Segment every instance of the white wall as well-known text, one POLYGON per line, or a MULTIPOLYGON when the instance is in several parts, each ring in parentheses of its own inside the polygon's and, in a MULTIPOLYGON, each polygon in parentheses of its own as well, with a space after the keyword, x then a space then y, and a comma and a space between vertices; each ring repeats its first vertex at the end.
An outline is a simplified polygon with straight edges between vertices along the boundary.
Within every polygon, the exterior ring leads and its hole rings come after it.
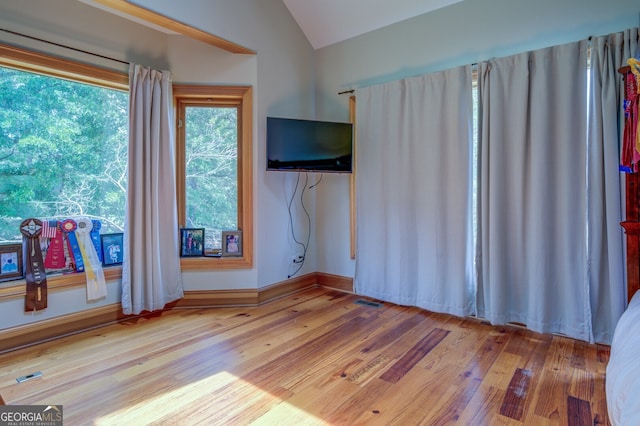
MULTIPOLYGON (((640 3, 636 0, 466 0, 451 6, 321 49, 317 50, 317 116, 323 119, 348 120, 348 95, 338 95, 338 92, 478 62, 493 57, 499 57, 618 31, 639 25, 640 3)), ((334 179, 319 188, 317 198, 317 233, 318 271, 350 276, 355 273, 355 262, 349 259, 349 239, 342 237, 349 235, 349 212, 346 208, 332 209, 334 205, 347 203, 349 191, 349 179, 334 179)), ((361 148, 367 141, 358 141, 361 148)))
MULTIPOLYGON (((98 9, 76 0, 18 0, 0 2, 0 28, 19 32, 114 58, 172 71, 173 82, 200 84, 252 85, 254 92, 254 268, 246 270, 228 270, 216 272, 184 272, 185 290, 247 289, 262 287, 285 280, 291 272, 291 258, 299 249, 289 235, 288 195, 295 184, 295 174, 265 172, 265 115, 275 115, 312 118, 315 112, 314 52, 281 0, 231 0, 211 2, 203 0, 175 1, 144 0, 138 3, 190 25, 255 50, 258 55, 236 55, 179 35, 168 35, 98 9)), ((109 282, 107 298, 96 303, 88 304, 84 288, 50 293, 48 310, 25 314, 23 298, 0 302, 0 329, 72 313, 120 301, 120 282, 109 282)), ((25 47, 123 71, 129 69, 125 65, 29 40, 0 31, 0 42, 25 47)), ((316 271, 314 241, 306 263, 301 273, 316 271)), ((294 208, 294 223, 296 228, 306 229, 306 219, 300 208, 294 208)), ((305 200, 314 214, 313 193, 305 200)))

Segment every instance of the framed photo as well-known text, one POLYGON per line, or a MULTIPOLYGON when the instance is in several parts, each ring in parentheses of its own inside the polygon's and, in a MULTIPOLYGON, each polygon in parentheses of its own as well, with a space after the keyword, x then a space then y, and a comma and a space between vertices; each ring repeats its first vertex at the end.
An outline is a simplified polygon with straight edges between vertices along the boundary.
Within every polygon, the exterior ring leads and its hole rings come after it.
POLYGON ((23 277, 22 247, 22 243, 11 243, 9 244, 4 244, 0 245, 0 282, 10 280, 19 279, 23 277))
POLYGON ((222 231, 222 256, 242 256, 242 231, 235 230, 233 231, 222 231))
POLYGON ((108 234, 100 234, 102 251, 103 266, 110 266, 122 264, 123 258, 123 233, 112 233, 108 234))
POLYGON ((204 256, 204 236, 205 228, 180 228, 180 257, 199 256, 204 256))

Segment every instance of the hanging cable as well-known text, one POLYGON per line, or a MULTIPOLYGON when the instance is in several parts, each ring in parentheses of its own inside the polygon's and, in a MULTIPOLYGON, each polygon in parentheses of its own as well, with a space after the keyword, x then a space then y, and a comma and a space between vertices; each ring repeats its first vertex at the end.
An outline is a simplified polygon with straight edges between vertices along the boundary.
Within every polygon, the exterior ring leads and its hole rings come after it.
POLYGON ((323 177, 323 174, 320 174, 320 178, 312 185, 309 186, 308 189, 311 189, 318 185, 321 181, 323 177))
POLYGON ((291 230, 292 235, 294 242, 303 247, 304 251, 306 248, 303 243, 298 240, 296 236, 294 227, 292 209, 292 205, 295 198, 296 193, 297 193, 300 181, 300 173, 298 173, 295 187, 288 204, 288 211, 291 230))
POLYGON ((310 189, 317 185, 320 181, 318 181, 311 187, 308 186, 308 174, 305 172, 305 183, 300 193, 300 203, 307 218, 307 224, 308 226, 306 243, 300 242, 295 235, 292 210, 292 205, 300 183, 300 173, 299 171, 297 178, 295 187, 289 202, 288 209, 289 216, 292 235, 294 241, 303 248, 302 260, 296 265, 298 265, 296 269, 293 273, 288 275, 288 279, 297 274, 302 268, 306 260, 306 255, 310 241, 311 227, 311 218, 304 204, 304 194, 307 189, 310 189))

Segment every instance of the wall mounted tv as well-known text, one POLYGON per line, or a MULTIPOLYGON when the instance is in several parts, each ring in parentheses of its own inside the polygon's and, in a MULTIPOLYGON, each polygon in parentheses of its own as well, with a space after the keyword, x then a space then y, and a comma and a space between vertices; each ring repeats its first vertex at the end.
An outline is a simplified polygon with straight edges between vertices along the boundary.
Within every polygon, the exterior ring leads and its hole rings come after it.
POLYGON ((331 172, 352 173, 353 127, 351 123, 321 121, 271 117, 267 117, 267 132, 266 136, 267 158, 267 170, 301 171, 314 172, 331 172))

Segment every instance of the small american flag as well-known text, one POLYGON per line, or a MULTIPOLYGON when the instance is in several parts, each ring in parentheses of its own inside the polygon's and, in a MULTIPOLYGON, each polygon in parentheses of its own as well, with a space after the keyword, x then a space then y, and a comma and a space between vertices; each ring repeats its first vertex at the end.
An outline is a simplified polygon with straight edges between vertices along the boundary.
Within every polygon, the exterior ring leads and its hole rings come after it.
POLYGON ((55 220, 43 220, 42 223, 41 238, 54 238, 56 235, 57 225, 57 221, 55 220))

